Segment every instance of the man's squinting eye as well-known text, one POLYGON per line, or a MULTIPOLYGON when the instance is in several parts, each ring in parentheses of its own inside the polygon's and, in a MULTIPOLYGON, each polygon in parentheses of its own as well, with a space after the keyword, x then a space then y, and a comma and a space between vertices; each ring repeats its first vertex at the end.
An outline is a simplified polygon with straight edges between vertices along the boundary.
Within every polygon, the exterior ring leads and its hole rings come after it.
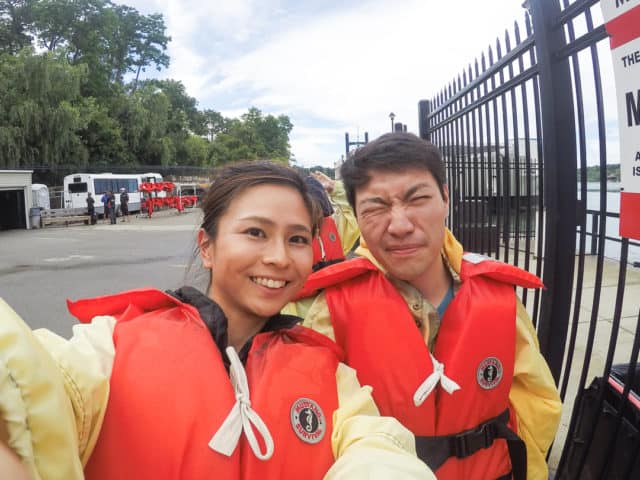
POLYGON ((384 206, 380 205, 376 205, 378 206, 371 206, 362 210, 361 215, 363 216, 367 216, 379 214, 387 210, 384 206))

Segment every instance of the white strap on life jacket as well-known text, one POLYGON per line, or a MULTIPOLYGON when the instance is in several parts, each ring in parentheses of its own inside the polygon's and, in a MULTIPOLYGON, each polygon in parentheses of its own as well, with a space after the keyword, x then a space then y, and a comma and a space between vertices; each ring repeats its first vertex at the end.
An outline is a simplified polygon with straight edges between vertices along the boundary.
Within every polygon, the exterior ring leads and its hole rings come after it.
POLYGON ((261 460, 268 460, 272 456, 274 449, 274 443, 268 428, 260 417, 251 407, 248 383, 246 373, 234 347, 227 347, 226 352, 230 362, 230 379, 235 392, 236 402, 221 426, 211 439, 208 445, 211 449, 229 457, 236 448, 243 430, 254 455, 261 460), (254 432, 254 428, 261 436, 265 444, 266 451, 262 453, 254 432))
POLYGON ((442 384, 442 388, 448 393, 450 394, 462 388, 457 383, 444 374, 444 364, 441 363, 430 353, 431 358, 434 369, 433 371, 418 388, 414 394, 413 400, 416 407, 420 406, 432 392, 438 383, 442 384))

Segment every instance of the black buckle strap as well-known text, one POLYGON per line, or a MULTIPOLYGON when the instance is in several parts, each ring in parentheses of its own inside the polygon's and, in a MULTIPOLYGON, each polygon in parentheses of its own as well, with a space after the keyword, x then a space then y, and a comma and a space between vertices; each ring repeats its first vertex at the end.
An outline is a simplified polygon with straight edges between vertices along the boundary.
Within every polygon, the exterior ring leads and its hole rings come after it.
POLYGON ((458 458, 466 458, 481 449, 487 448, 492 445, 493 441, 497 438, 497 432, 496 421, 508 421, 508 411, 505 411, 506 415, 506 420, 502 418, 504 414, 480 425, 476 428, 448 437, 450 441, 450 451, 452 455, 458 458))
POLYGON ((509 419, 509 410, 507 409, 501 414, 473 428, 454 435, 438 436, 416 436, 416 448, 418 456, 435 472, 450 456, 462 459, 470 456, 482 449, 490 447, 497 438, 507 439, 513 472, 513 478, 517 480, 526 478, 526 449, 521 439, 506 426, 509 419))

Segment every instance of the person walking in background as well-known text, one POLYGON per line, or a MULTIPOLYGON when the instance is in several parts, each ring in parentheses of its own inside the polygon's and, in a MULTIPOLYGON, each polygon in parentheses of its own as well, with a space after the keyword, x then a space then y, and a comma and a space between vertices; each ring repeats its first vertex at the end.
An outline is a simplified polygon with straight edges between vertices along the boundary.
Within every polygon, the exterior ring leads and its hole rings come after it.
POLYGON ((101 199, 102 204, 103 202, 103 217, 105 221, 105 223, 110 219, 109 204, 109 191, 105 191, 102 196, 101 199))
POLYGON ((466 253, 445 225, 450 203, 445 168, 438 148, 410 133, 388 133, 358 149, 346 160, 341 169, 346 196, 355 213, 361 233, 361 245, 355 252, 358 258, 331 265, 311 275, 300 297, 316 296, 305 317, 304 325, 333 338, 345 351, 348 364, 357 370, 361 383, 373 386, 373 396, 382 414, 396 417, 415 434, 418 454, 441 480, 482 480, 492 478, 545 479, 549 476, 545 457, 558 428, 562 404, 547 363, 540 352, 535 329, 513 286, 542 287, 540 279, 518 268, 474 253, 466 253))
POLYGON ((95 200, 92 195, 91 192, 88 192, 86 201, 87 205, 87 212, 90 218, 90 224, 95 226, 96 222, 95 205, 95 200))
POLYGON ((108 193, 108 199, 109 213, 110 223, 112 224, 116 224, 117 213, 116 198, 114 193, 110 191, 108 193))
POLYGON ((124 187, 123 186, 120 190, 120 208, 123 222, 128 222, 129 211, 128 207, 129 199, 128 193, 124 187))
POLYGON ((67 303, 71 313, 84 323, 74 326, 74 337, 68 341, 43 328, 32 332, 9 306, 0 301, 0 414, 0 428, 4 424, 7 434, 0 438, 0 463, 7 452, 2 443, 18 454, 35 478, 46 480, 111 479, 194 480, 206 478, 279 480, 284 479, 436 479, 425 464, 416 457, 414 436, 394 418, 379 416, 369 387, 359 385, 355 371, 342 363, 343 352, 323 335, 298 325, 301 318, 279 314, 281 308, 294 297, 311 271, 313 257, 311 243, 319 228, 320 214, 301 176, 295 170, 279 164, 259 161, 225 167, 218 174, 202 203, 203 219, 197 235, 198 254, 209 281, 204 292, 188 286, 173 292, 145 289, 67 303))

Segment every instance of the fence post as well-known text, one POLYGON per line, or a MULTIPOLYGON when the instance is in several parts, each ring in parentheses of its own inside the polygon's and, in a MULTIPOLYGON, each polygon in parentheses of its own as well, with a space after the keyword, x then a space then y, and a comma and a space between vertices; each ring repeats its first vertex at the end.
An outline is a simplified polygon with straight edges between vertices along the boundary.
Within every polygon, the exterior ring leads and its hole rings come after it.
POLYGON ((532 17, 539 77, 541 109, 544 169, 543 180, 545 219, 545 242, 543 280, 546 287, 542 300, 538 333, 541 349, 557 382, 560 377, 570 316, 574 271, 576 239, 577 168, 573 96, 569 64, 566 58, 559 58, 557 53, 565 44, 563 28, 556 20, 561 16, 560 1, 530 0, 529 4, 532 17))
POLYGON ((595 212, 592 215, 592 220, 591 241, 591 245, 590 254, 595 256, 596 254, 597 256, 598 237, 597 233, 599 229, 599 214, 595 212))
POLYGON ((419 134, 422 139, 426 140, 430 140, 429 123, 428 125, 430 110, 430 100, 420 100, 419 103, 419 134))

